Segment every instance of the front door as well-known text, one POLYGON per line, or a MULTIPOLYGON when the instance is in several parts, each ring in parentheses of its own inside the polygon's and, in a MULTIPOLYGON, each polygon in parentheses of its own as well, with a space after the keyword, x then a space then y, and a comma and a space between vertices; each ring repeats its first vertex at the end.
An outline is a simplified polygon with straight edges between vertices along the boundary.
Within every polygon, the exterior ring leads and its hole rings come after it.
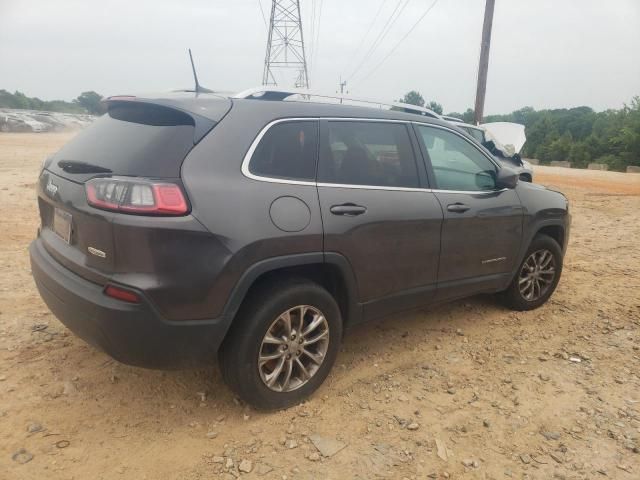
POLYGON ((427 159, 427 166, 434 185, 434 192, 443 209, 444 217, 438 283, 438 297, 442 299, 467 295, 477 291, 490 290, 502 284, 515 268, 521 240, 523 211, 518 197, 514 189, 497 189, 495 181, 498 167, 478 147, 461 135, 451 130, 434 126, 416 125, 416 129, 427 159))
POLYGON ((357 281, 359 296, 365 318, 380 316, 426 303, 434 296, 437 277, 442 211, 436 196, 421 184, 416 157, 417 144, 411 140, 411 126, 401 122, 354 120, 322 120, 321 125, 320 161, 318 171, 318 188, 324 231, 324 251, 340 253, 350 262, 357 281))

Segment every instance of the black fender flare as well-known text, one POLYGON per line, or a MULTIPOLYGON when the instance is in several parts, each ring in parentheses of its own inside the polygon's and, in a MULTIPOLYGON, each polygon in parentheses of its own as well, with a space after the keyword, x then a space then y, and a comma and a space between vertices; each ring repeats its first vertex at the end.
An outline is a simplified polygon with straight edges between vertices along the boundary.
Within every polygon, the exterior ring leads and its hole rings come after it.
MULTIPOLYGON (((539 220, 532 223, 523 237, 520 250, 518 254, 518 260, 515 265, 515 268, 510 277, 507 286, 512 282, 518 272, 518 269, 523 260, 530 245, 534 238, 542 228, 550 226, 563 228, 565 239, 565 244, 566 244, 568 236, 568 225, 564 222, 562 218, 551 218, 553 219, 539 220)), ((566 245, 560 245, 560 246, 564 253, 566 245)))
POLYGON ((333 252, 310 252, 269 258, 259 261, 247 268, 235 285, 225 305, 222 316, 229 327, 233 321, 249 290, 258 278, 266 273, 289 267, 293 267, 318 264, 328 264, 337 268, 341 275, 347 290, 347 303, 348 319, 342 319, 347 323, 353 324, 359 322, 362 315, 362 310, 358 300, 358 290, 355 276, 351 265, 343 255, 333 252))

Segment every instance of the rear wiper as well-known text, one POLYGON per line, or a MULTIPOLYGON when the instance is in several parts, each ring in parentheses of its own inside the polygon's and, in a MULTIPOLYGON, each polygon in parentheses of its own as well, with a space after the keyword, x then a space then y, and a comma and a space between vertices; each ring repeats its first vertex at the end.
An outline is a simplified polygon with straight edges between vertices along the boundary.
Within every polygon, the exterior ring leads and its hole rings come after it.
POLYGON ((84 162, 78 161, 62 160, 58 162, 58 166, 63 170, 68 173, 76 174, 77 173, 113 173, 110 169, 84 162))

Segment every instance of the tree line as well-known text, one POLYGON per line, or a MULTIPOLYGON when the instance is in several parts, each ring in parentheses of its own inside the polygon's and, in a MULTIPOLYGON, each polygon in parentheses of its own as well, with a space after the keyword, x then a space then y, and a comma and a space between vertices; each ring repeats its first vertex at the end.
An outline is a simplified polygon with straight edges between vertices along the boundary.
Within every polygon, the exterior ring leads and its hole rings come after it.
MULTIPOLYGON (((590 162, 607 164, 610 170, 624 171, 629 165, 640 166, 640 96, 636 96, 620 109, 613 109, 597 112, 586 106, 564 109, 552 109, 536 110, 531 107, 525 107, 508 114, 486 116, 483 122, 513 122, 525 125, 527 138, 522 153, 522 157, 539 159, 543 164, 552 161, 570 161, 574 167, 585 168, 590 162)), ((405 95, 402 102, 425 106, 424 98, 415 90, 405 95)), ((452 112, 447 115, 459 118, 468 123, 473 123, 474 111, 470 107, 464 113, 452 112)), ((427 107, 441 114, 429 105, 440 105, 433 100, 427 107)))
MULTIPOLYGON (((622 170, 631 165, 640 166, 640 96, 636 96, 622 108, 596 112, 592 108, 584 106, 567 109, 552 109, 536 110, 531 107, 525 107, 508 114, 486 116, 484 122, 508 121, 525 125, 527 139, 521 155, 527 158, 535 158, 544 163, 556 160, 568 160, 576 167, 584 168, 591 162, 607 164, 610 170, 622 170)), ((0 89, 0 108, 40 110, 69 113, 85 113, 100 115, 105 111, 101 95, 93 91, 84 92, 70 102, 60 100, 44 101, 36 97, 29 97, 18 91, 13 93, 0 89)), ((441 104, 433 100, 426 102, 421 94, 415 90, 407 93, 398 101, 429 108, 441 115, 444 110, 441 104)), ((473 123, 474 110, 470 108, 462 113, 453 112, 446 114, 461 119, 467 123, 473 123)))
POLYGON ((84 92, 76 98, 70 102, 61 100, 45 101, 35 97, 28 97, 24 93, 17 91, 11 93, 4 89, 0 89, 0 108, 36 110, 66 113, 82 114, 86 113, 95 115, 99 115, 105 112, 104 106, 101 102, 103 96, 93 91, 84 92))

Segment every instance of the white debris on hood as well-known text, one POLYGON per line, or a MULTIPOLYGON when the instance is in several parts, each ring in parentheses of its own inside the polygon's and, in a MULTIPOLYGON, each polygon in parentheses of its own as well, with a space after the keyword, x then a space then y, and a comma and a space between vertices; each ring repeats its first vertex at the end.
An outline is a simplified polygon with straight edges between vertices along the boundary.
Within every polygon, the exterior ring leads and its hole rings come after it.
POLYGON ((492 122, 479 125, 489 134, 489 139, 493 140, 497 147, 509 156, 513 155, 520 152, 526 141, 525 126, 520 124, 508 122, 492 122))

